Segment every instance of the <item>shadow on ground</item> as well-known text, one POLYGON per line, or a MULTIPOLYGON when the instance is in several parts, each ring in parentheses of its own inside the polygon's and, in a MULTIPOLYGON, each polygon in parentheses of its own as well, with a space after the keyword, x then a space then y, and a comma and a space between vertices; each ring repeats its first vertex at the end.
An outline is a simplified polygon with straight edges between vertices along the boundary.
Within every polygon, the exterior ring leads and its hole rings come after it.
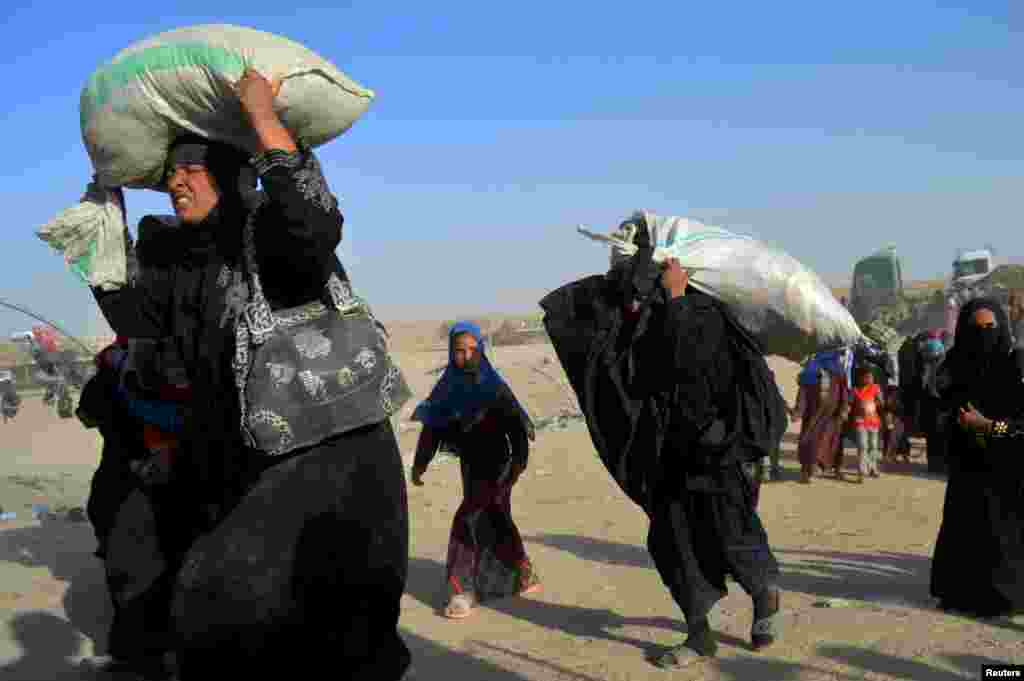
POLYGON ((931 559, 927 556, 898 552, 882 551, 874 553, 778 549, 774 552, 780 560, 780 585, 785 591, 798 592, 825 598, 854 599, 929 609, 933 609, 933 600, 928 592, 929 587, 931 559))
MULTIPOLYGON (((981 678, 981 664, 1004 663, 1008 660, 999 660, 972 655, 945 655, 937 657, 951 668, 944 668, 918 660, 913 660, 853 646, 833 645, 835 646, 818 646, 817 655, 873 675, 883 674, 893 678, 910 679, 917 681, 959 681, 965 678, 981 678)), ((862 673, 852 678, 865 678, 862 673)))
MULTIPOLYGON (((481 659, 469 654, 453 651, 430 640, 403 630, 401 634, 412 654, 412 664, 402 681, 435 681, 447 679, 453 681, 465 679, 476 681, 526 681, 527 677, 489 661, 481 659)), ((574 678, 562 676, 557 678, 574 678)))
POLYGON ((524 540, 568 552, 581 559, 612 565, 626 567, 641 567, 654 569, 654 565, 646 549, 640 546, 580 535, 562 534, 542 534, 530 536, 524 536, 524 540))
MULTIPOLYGON (((76 661, 82 635, 69 622, 52 613, 36 611, 17 614, 10 624, 14 638, 22 652, 21 657, 0 667, 0 681, 84 681, 96 678, 77 668, 76 661)), ((414 634, 401 632, 413 655, 413 665, 402 681, 435 681, 439 679, 469 679, 484 681, 526 681, 526 677, 488 661, 463 653, 456 652, 414 634)), ((577 678, 565 671, 559 678, 577 678)), ((560 669, 555 665, 551 665, 551 669, 560 669)))
POLYGON ((22 651, 21 657, 0 667, 0 681, 69 681, 87 678, 76 667, 73 660, 77 655, 81 644, 81 634, 64 619, 50 612, 30 611, 16 614, 9 624, 14 639, 22 651))
MULTIPOLYGON (((746 642, 726 636, 722 642, 737 649, 734 654, 707 663, 707 672, 702 678, 737 681, 756 678, 760 681, 796 681, 802 678, 830 678, 842 681, 855 681, 871 675, 892 679, 913 679, 917 681, 951 681, 977 675, 982 664, 1005 661, 970 655, 949 655, 926 661, 905 658, 851 645, 819 645, 813 660, 797 662, 772 658, 770 651, 763 655, 752 653, 746 642)), ((467 640, 466 645, 472 654, 456 653, 428 640, 406 633, 405 637, 413 651, 415 672, 410 679, 457 678, 508 681, 530 678, 562 679, 566 681, 598 681, 609 677, 601 659, 586 660, 581 668, 571 669, 519 648, 514 641, 467 640)), ((618 634, 615 629, 629 626, 665 628, 684 636, 685 624, 668 618, 628 618, 607 610, 548 603, 531 599, 511 598, 488 603, 484 606, 542 627, 580 637, 593 638, 628 644, 643 651, 648 660, 665 651, 664 647, 618 634)), ((429 607, 440 608, 444 594, 437 588, 445 566, 433 560, 415 559, 411 563, 408 593, 429 607)), ((835 553, 830 558, 850 563, 873 583, 890 577, 892 570, 905 570, 903 554, 893 554, 864 568, 860 554, 835 553)))
POLYGON ((980 678, 981 664, 999 661, 971 655, 948 655, 938 657, 938 663, 909 659, 854 646, 818 646, 815 655, 817 662, 789 662, 751 655, 745 655, 718 660, 714 664, 720 681, 738 681, 750 679, 761 681, 795 681, 800 678, 827 678, 839 681, 857 681, 867 678, 879 678, 921 681, 959 681, 965 678, 980 678), (839 671, 833 667, 837 664, 847 668, 839 671), (820 664, 826 660, 830 662, 826 668, 820 664))
MULTIPOLYGON (((93 641, 95 652, 103 653, 106 640, 107 628, 112 616, 102 562, 93 555, 95 540, 91 526, 87 523, 69 523, 62 521, 49 521, 38 525, 11 529, 0 533, 0 561, 21 565, 32 568, 45 567, 55 580, 68 584, 62 600, 62 606, 72 629, 93 641)), ((29 633, 37 631, 39 626, 33 626, 29 633)))
MULTIPOLYGON (((667 648, 644 640, 616 633, 616 629, 628 627, 658 628, 678 633, 680 643, 685 638, 686 626, 682 620, 663 617, 625 617, 610 610, 547 602, 530 598, 512 598, 489 601, 482 606, 546 629, 584 638, 598 639, 630 645, 642 651, 649 660, 665 652, 667 648)), ((410 570, 406 593, 430 608, 440 617, 445 595, 437 586, 443 583, 445 565, 432 560, 414 557, 410 562, 410 570)), ((719 642, 725 645, 750 650, 749 642, 720 632, 719 642)))
MULTIPOLYGON (((784 591, 803 593, 823 598, 861 599, 930 609, 933 602, 928 592, 931 558, 913 554, 892 552, 862 553, 774 549, 781 567, 780 584, 784 591)), ((582 559, 620 566, 653 568, 645 547, 589 537, 564 534, 544 534, 527 537, 528 541, 563 550, 582 559)))
POLYGON ((913 459, 908 462, 902 460, 894 461, 887 461, 882 464, 882 475, 898 477, 911 477, 920 479, 933 480, 941 482, 947 481, 948 477, 947 473, 929 471, 927 465, 927 461, 923 459, 913 459))
MULTIPOLYGON (((955 671, 920 661, 907 659, 851 646, 823 646, 818 648, 818 656, 850 668, 845 672, 811 662, 793 662, 760 655, 744 654, 717 659, 703 667, 710 672, 698 677, 690 675, 685 678, 704 678, 719 681, 797 681, 801 678, 828 678, 837 681, 859 681, 866 678, 865 674, 880 675, 890 679, 912 679, 916 681, 951 681, 966 678, 978 678, 981 664, 996 662, 975 656, 946 656, 939 658, 955 671)), ((514 645, 474 642, 475 646, 488 651, 491 657, 522 660, 537 668, 551 671, 551 675, 543 678, 571 679, 581 681, 597 681, 607 677, 588 674, 582 671, 566 670, 530 654, 514 650, 514 645)))
MULTIPOLYGON (((714 660, 679 674, 687 674, 686 679, 703 678, 725 681, 757 679, 759 681, 795 681, 803 671, 811 668, 802 664, 755 656, 741 656, 714 660), (708 668, 715 669, 717 674, 696 677, 692 675, 708 668)), ((611 676, 606 673, 602 659, 587 660, 586 670, 567 670, 529 653, 514 650, 514 643, 495 644, 488 642, 473 642, 475 646, 487 651, 491 657, 510 659, 525 662, 533 667, 547 672, 540 678, 553 678, 577 681, 603 681, 607 679, 628 678, 612 672, 611 676)), ((665 678, 674 678, 673 673, 667 672, 665 678)))

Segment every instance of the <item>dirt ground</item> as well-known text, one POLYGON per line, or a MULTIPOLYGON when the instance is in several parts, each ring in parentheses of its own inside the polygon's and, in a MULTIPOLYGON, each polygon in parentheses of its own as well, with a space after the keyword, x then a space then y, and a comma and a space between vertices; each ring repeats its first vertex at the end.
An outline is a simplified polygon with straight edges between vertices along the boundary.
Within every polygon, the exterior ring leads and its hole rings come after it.
MULTIPOLYGON (((911 679, 925 681, 980 678, 980 665, 991 662, 1024 663, 1024 618, 978 621, 937 612, 928 593, 930 556, 941 517, 944 482, 928 476, 920 459, 860 485, 821 478, 808 487, 796 484, 795 423, 785 443, 786 480, 765 485, 760 509, 783 572, 785 631, 781 643, 756 655, 749 649, 750 601, 735 584, 712 620, 722 639, 719 660, 682 672, 663 672, 648 659, 685 637, 684 625, 644 550, 647 525, 644 515, 619 491, 597 459, 584 426, 572 421, 567 427, 539 432, 529 468, 514 492, 513 511, 544 583, 540 594, 485 604, 469 620, 449 621, 440 616, 447 535, 460 494, 457 466, 449 459, 437 459, 420 488, 410 486, 411 566, 400 627, 415 656, 409 679, 503 681, 538 680, 617 681, 654 679, 789 680, 911 679)), ((31 520, 28 505, 46 502, 50 507, 84 505, 89 478, 98 461, 98 437, 30 397, 15 422, 0 426, 3 458, 0 467, 0 507, 17 513, 16 520, 0 523, 0 681, 39 681, 80 678, 72 660, 102 648, 109 612, 100 561, 93 557, 94 539, 88 523, 31 520)), ((497 347, 493 358, 536 419, 542 420, 574 406, 550 346, 497 347)), ((419 399, 427 393, 445 359, 444 351, 409 351, 397 355, 419 399)), ((777 380, 792 403, 796 365, 772 358, 777 380)), ((407 466, 411 461, 418 428, 402 422, 400 439, 407 466)))

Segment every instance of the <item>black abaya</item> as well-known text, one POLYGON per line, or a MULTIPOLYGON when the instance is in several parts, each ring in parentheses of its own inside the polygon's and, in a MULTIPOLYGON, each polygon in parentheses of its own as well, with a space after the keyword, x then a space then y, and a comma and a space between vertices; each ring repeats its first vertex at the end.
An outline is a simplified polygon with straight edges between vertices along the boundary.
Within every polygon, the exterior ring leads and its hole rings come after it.
POLYGON ((756 510, 752 485, 741 466, 756 457, 740 433, 739 361, 737 352, 756 352, 756 348, 734 341, 744 335, 721 305, 706 295, 690 290, 685 297, 646 305, 634 320, 626 316, 613 278, 592 277, 558 289, 542 301, 546 326, 558 355, 581 402, 594 443, 606 467, 630 498, 644 509, 650 519, 648 548, 661 576, 688 620, 702 618, 725 593, 725 576, 730 573, 754 597, 764 592, 777 576, 779 570, 756 510))
POLYGON ((932 561, 931 592, 947 608, 983 615, 997 615, 1024 608, 1024 458, 1020 457, 1024 438, 1024 375, 1020 370, 1018 352, 1011 350, 1006 316, 999 305, 983 298, 971 301, 961 313, 955 343, 936 380, 945 410, 952 414, 948 428, 948 477, 942 521, 932 561), (980 307, 994 311, 1001 339, 990 353, 971 354, 967 323, 980 307), (956 412, 969 403, 988 418, 1004 424, 997 432, 979 439, 956 424, 956 412))
POLYGON ((296 671, 299 661, 304 668, 330 670, 330 676, 356 681, 400 679, 411 659, 396 629, 408 565, 407 501, 402 460, 389 422, 342 435, 306 451, 301 451, 266 469, 237 506, 212 532, 200 538, 187 554, 179 579, 173 609, 177 632, 183 637, 182 679, 202 679, 225 663, 232 675, 282 677, 296 671))
MULTIPOLYGON (((399 679, 410 661, 408 651, 397 634, 399 603, 406 576, 408 535, 404 477, 395 438, 388 422, 346 434, 279 460, 245 448, 239 432, 240 411, 232 365, 234 336, 229 293, 240 265, 242 229, 251 205, 236 197, 225 199, 201 225, 183 225, 151 253, 137 284, 114 292, 94 292, 114 331, 128 338, 172 338, 194 396, 173 473, 189 518, 194 510, 211 511, 211 523, 184 523, 191 537, 207 532, 186 559, 180 576, 177 561, 167 561, 156 581, 176 583, 178 608, 173 621, 183 681, 209 678, 210 663, 236 670, 260 659, 259 670, 272 669, 269 651, 302 651, 306 660, 330 655, 332 673, 341 678, 399 679), (208 636, 196 632, 208 626, 208 636), (216 611, 202 604, 217 603, 216 611)), ((255 214, 256 250, 264 292, 273 310, 319 300, 331 270, 342 272, 334 252, 341 239, 342 218, 312 153, 270 152, 256 162, 265 198, 255 214)), ((113 555, 120 525, 122 536, 155 536, 145 514, 121 515, 115 525, 110 551, 113 555)), ((151 574, 152 551, 139 550, 135 580, 151 574)))

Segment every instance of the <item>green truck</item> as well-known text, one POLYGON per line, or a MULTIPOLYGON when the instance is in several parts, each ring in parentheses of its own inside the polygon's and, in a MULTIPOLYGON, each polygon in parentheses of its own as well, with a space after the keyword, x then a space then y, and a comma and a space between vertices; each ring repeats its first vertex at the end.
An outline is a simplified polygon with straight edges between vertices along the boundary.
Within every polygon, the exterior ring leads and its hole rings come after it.
POLYGON ((880 309, 901 302, 903 298, 903 280, 901 262, 895 252, 895 248, 890 246, 858 261, 854 268, 850 296, 849 306, 851 313, 858 324, 864 324, 873 319, 880 309))

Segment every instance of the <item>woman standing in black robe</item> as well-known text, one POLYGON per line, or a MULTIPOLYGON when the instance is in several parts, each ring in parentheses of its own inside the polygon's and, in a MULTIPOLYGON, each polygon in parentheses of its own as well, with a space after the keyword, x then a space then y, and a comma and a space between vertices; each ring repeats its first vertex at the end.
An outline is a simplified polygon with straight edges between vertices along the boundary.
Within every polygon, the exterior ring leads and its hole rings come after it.
POLYGON ((954 414, 958 422, 951 425, 947 458, 949 475, 941 525, 932 561, 931 594, 940 600, 940 607, 984 617, 1004 615, 1024 607, 1024 459, 1021 455, 1024 438, 1024 381, 1019 362, 1019 351, 1013 351, 1009 321, 1001 305, 995 300, 981 298, 970 301, 959 313, 954 344, 936 377, 936 389, 947 410, 954 414))
MULTIPOLYGON (((171 338, 195 399, 187 411, 173 481, 187 507, 204 511, 207 522, 191 535, 204 534, 187 549, 153 563, 151 556, 139 556, 140 568, 175 584, 167 606, 182 681, 213 678, 219 675, 281 677, 295 672, 297 663, 330 670, 330 675, 351 680, 398 681, 410 664, 410 654, 396 631, 408 565, 407 497, 400 453, 389 420, 366 426, 278 458, 247 448, 240 434, 241 409, 232 362, 235 355, 234 322, 248 298, 241 282, 243 228, 250 219, 255 226, 255 249, 266 297, 273 309, 290 308, 319 300, 332 271, 346 278, 334 252, 341 239, 342 217, 312 152, 298 146, 273 109, 274 87, 251 69, 237 83, 238 97, 262 151, 251 162, 234 149, 193 137, 177 141, 169 152, 167 189, 181 225, 174 245, 137 286, 93 293, 113 329, 121 336, 152 339, 171 338), (263 197, 253 192, 258 174, 263 197)), ((134 527, 135 517, 121 513, 109 539, 111 553, 153 527, 134 527)))

